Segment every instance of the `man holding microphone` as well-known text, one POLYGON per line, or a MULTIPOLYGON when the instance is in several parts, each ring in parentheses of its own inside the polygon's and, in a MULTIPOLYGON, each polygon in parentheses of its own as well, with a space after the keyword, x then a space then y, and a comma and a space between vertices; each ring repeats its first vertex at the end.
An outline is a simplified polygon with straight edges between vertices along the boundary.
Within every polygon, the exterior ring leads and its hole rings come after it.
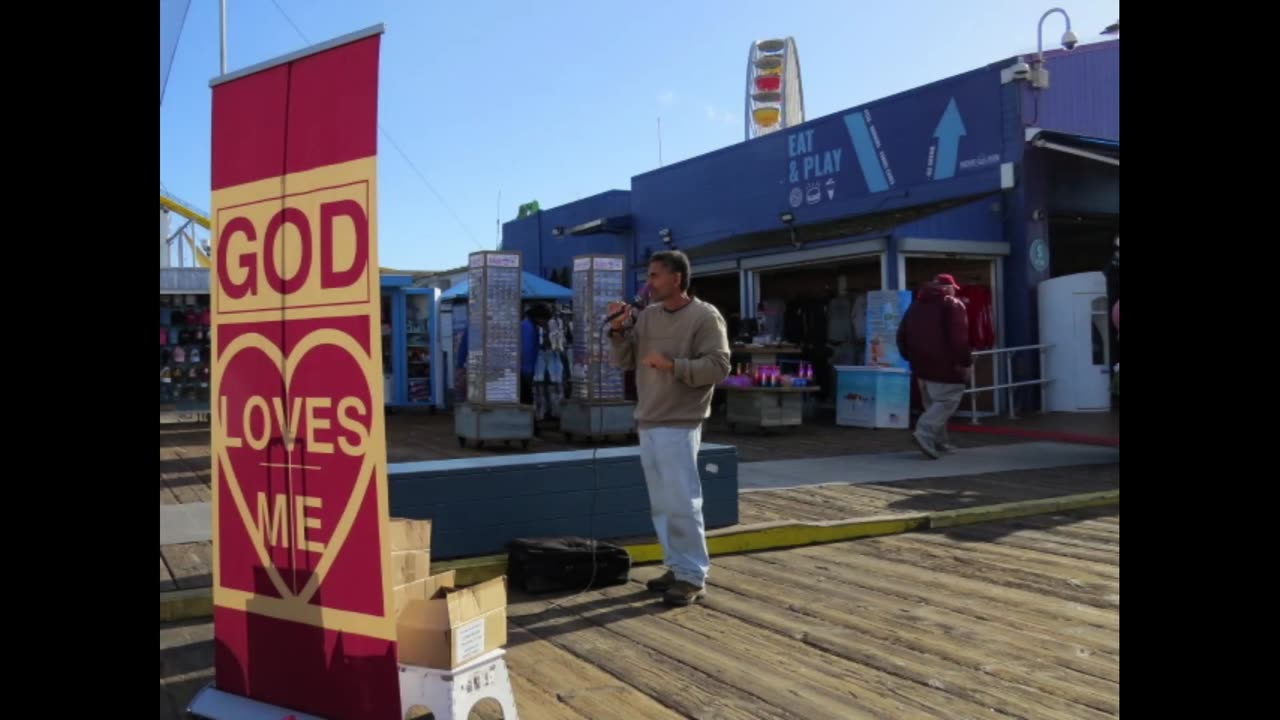
POLYGON ((668 572, 648 583, 649 590, 663 592, 666 605, 685 606, 705 597, 705 584, 710 565, 702 510, 703 498, 697 459, 700 446, 702 424, 709 415, 714 387, 729 375, 730 355, 725 321, 714 306, 688 296, 691 263, 679 250, 654 253, 649 264, 648 287, 651 303, 642 312, 624 303, 611 303, 612 326, 609 334, 614 362, 623 369, 635 369, 638 400, 636 414, 642 461, 656 534, 663 549, 668 572))

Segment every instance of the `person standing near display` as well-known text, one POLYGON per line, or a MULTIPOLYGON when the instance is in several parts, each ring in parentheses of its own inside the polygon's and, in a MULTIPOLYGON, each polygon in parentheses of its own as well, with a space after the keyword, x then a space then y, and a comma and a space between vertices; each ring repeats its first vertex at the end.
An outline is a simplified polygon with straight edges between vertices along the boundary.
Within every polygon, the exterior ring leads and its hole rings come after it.
POLYGON ((967 308, 956 296, 959 287, 951 274, 940 274, 922 289, 919 297, 908 308, 901 321, 897 335, 898 348, 901 355, 909 364, 913 376, 918 385, 925 408, 918 421, 912 438, 927 457, 938 460, 941 453, 952 451, 946 426, 962 400, 966 384, 972 379, 973 363, 969 333, 967 308))
POLYGON ((538 340, 539 334, 536 320, 541 317, 539 309, 544 307, 540 304, 529 308, 521 324, 520 363, 520 402, 524 405, 534 405, 533 382, 534 372, 538 351, 538 340))
POLYGON ((724 319, 714 306, 689 296, 690 262, 679 250, 654 253, 649 263, 648 290, 651 302, 642 312, 624 303, 611 303, 610 315, 616 315, 609 334, 615 365, 636 371, 637 405, 635 413, 640 441, 641 462, 648 489, 655 532, 663 549, 667 573, 647 583, 649 590, 663 592, 664 603, 684 607, 703 598, 710 565, 702 508, 703 498, 698 463, 702 425, 709 415, 715 386, 729 376, 730 366, 729 343, 724 319))

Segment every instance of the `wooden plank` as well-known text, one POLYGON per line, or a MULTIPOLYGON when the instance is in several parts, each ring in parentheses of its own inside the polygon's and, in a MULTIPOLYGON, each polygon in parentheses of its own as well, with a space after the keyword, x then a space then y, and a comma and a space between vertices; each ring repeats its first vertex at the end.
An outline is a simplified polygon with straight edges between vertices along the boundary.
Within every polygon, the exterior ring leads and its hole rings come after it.
POLYGON ((904 598, 850 584, 827 583, 813 573, 777 566, 744 557, 720 564, 715 570, 711 584, 769 603, 781 597, 802 596, 814 598, 809 603, 789 605, 789 609, 899 645, 992 673, 999 673, 1010 662, 1023 663, 1035 671, 1020 676, 1015 668, 1013 680, 1051 691, 1056 684, 1085 689, 1108 697, 1119 681, 1119 660, 1113 656, 1097 653, 1079 644, 1064 640, 1049 630, 1012 625, 995 618, 980 618, 927 604, 929 599, 921 596, 904 598))
POLYGON ((831 513, 822 511, 815 507, 799 504, 771 495, 766 497, 752 498, 754 506, 764 508, 786 519, 800 521, 819 521, 833 519, 831 513))
POLYGON ((857 491, 859 486, 849 485, 823 485, 807 488, 815 494, 828 497, 858 512, 877 514, 891 511, 887 509, 889 504, 881 497, 874 497, 857 491))
MULTIPOLYGON (((511 623, 601 669, 652 697, 661 698, 664 704, 689 717, 713 717, 725 720, 780 720, 794 717, 752 693, 734 686, 715 674, 715 668, 696 667, 683 663, 663 646, 660 651, 643 642, 633 642, 617 632, 619 616, 650 612, 655 596, 647 595, 642 602, 608 602, 612 618, 585 618, 572 611, 555 608, 545 601, 526 600, 509 606, 509 616, 511 623)), ((593 603, 602 599, 595 592, 585 596, 593 603)))
POLYGON ((984 583, 1027 592, 1037 596, 1044 596, 1103 609, 1119 607, 1119 582, 1100 579, 1089 581, 1020 569, 1008 563, 982 557, 943 547, 924 544, 908 547, 903 544, 881 544, 868 544, 865 552, 876 557, 895 562, 908 564, 954 577, 965 578, 984 583))
POLYGON ((171 591, 177 589, 177 586, 173 579, 173 577, 165 562, 163 555, 160 555, 160 571, 159 592, 171 591))
POLYGON ((884 503, 867 502, 847 493, 840 492, 840 488, 848 486, 811 486, 807 487, 776 491, 775 496, 782 498, 814 505, 825 508, 835 518, 855 517, 868 514, 883 514, 891 512, 884 503))
POLYGON ((188 589, 212 586, 212 542, 197 542, 160 546, 160 554, 171 571, 175 582, 180 589, 188 589))
POLYGON ((676 720, 682 716, 610 674, 550 643, 543 642, 523 628, 512 626, 509 632, 508 662, 512 668, 560 706, 570 711, 570 716, 602 720, 631 720, 635 718, 652 718, 656 720, 676 720))
MULTIPOLYGON (((912 693, 903 694, 901 685, 887 695, 883 686, 857 679, 858 669, 825 658, 814 660, 811 651, 786 652, 745 639, 750 633, 749 627, 733 628, 733 634, 742 631, 745 635, 727 634, 722 628, 698 631, 675 623, 676 618, 692 613, 702 617, 707 611, 696 606, 671 612, 663 608, 655 595, 638 591, 636 584, 599 590, 594 601, 578 596, 565 601, 565 607, 581 612, 582 617, 605 626, 614 633, 659 652, 676 661, 700 670, 795 717, 929 717, 935 714, 912 693), (613 603, 626 603, 627 610, 620 611, 613 603), (600 603, 599 595, 609 599, 611 603, 600 603), (638 603, 632 597, 646 598, 638 603)), ((896 682, 886 676, 883 681, 893 687, 896 682)), ((863 675, 878 675, 865 669, 863 675)))
POLYGON ((1079 558, 1065 558, 1058 554, 1031 548, 995 542, 975 542, 951 537, 943 532, 933 531, 925 533, 918 533, 903 539, 905 544, 921 543, 933 545, 988 558, 1000 558, 1010 566, 1032 571, 1069 574, 1081 574, 1114 581, 1119 579, 1118 557, 1113 556, 1107 560, 1098 560, 1079 558))
POLYGON ((206 460, 203 467, 193 467, 189 461, 182 459, 177 459, 167 466, 167 470, 161 472, 162 483, 171 490, 179 503, 204 502, 211 501, 210 485, 211 481, 211 471, 206 460))
POLYGON ((841 519, 853 517, 847 504, 837 499, 832 498, 813 492, 810 487, 767 491, 769 500, 776 502, 783 502, 789 505, 817 512, 823 515, 825 519, 841 519))
POLYGON ((1032 667, 1029 663, 1008 663, 998 666, 983 665, 981 656, 961 650, 944 659, 932 654, 933 649, 922 651, 900 643, 900 638, 887 639, 801 613, 794 608, 782 609, 770 606, 769 598, 740 594, 736 583, 722 592, 708 593, 704 606, 759 627, 791 637, 820 651, 879 670, 885 673, 1003 713, 1026 717, 1066 720, 1091 717, 1100 718, 1118 714, 1118 685, 1112 685, 1106 694, 1083 692, 1069 684, 1057 683, 1057 696, 1042 689, 1024 686, 1032 667))
POLYGON ((946 537, 973 542, 984 542, 1013 547, 1031 549, 1065 558, 1107 563, 1119 563, 1115 547, 1108 547, 1103 544, 1064 539, 1061 535, 1029 529, 1009 529, 996 525, 978 524, 947 529, 945 533, 946 537))
MULTIPOLYGON (((975 578, 948 572, 948 568, 922 567, 912 562, 909 555, 888 558, 878 545, 884 541, 869 540, 859 544, 859 552, 851 553, 845 548, 831 548, 827 546, 814 546, 796 549, 795 553, 829 563, 844 565, 871 575, 893 578, 898 582, 914 583, 940 595, 952 595, 987 603, 996 603, 1004 608, 999 611, 1022 609, 1055 623, 1060 622, 1105 631, 1108 638, 1119 629, 1118 612, 1090 606, 1017 588, 1012 588, 990 582, 985 577, 975 578)), ((762 559, 778 564, 779 559, 760 554, 762 559)))
MULTIPOLYGON (((534 720, 590 720, 588 716, 584 716, 576 712, 556 698, 518 672, 511 670, 510 675, 518 711, 522 717, 534 720)), ((502 718, 500 710, 496 717, 502 718)), ((511 654, 506 657, 510 662, 511 654)))
POLYGON ((740 498, 739 509, 740 518, 739 525, 748 525, 763 522, 768 522, 786 519, 781 512, 775 511, 753 502, 750 494, 745 494, 740 498))
POLYGON ((748 667, 758 669, 756 684, 783 682, 783 686, 821 701, 817 711, 800 713, 805 717, 848 717, 847 705, 853 702, 863 705, 878 718, 918 716, 929 717, 1002 717, 994 708, 941 691, 935 684, 915 682, 883 671, 874 667, 826 653, 816 654, 811 647, 793 637, 788 629, 775 630, 762 628, 730 615, 702 606, 694 606, 684 612, 668 613, 662 618, 681 629, 700 635, 699 642, 714 641, 733 652, 747 658, 748 667))
POLYGON ((159 492, 159 505, 177 504, 178 500, 172 489, 168 487, 163 479, 161 478, 159 492))
POLYGON ((1093 493, 1050 497, 996 504, 986 504, 975 507, 963 508, 933 513, 930 519, 931 527, 942 528, 979 523, 988 523, 996 521, 1037 515, 1050 512, 1067 512, 1081 509, 1113 506, 1119 503, 1119 489, 1115 489, 1093 493))
POLYGON ((1094 512, 1098 514, 1091 518, 1077 517, 1075 512, 1069 514, 1057 513, 1025 517, 1010 521, 1014 527, 1051 531, 1057 536, 1107 544, 1113 546, 1119 546, 1119 526, 1110 526, 1096 519, 1112 509, 1118 512, 1118 505, 1112 508, 1098 508, 1094 512))

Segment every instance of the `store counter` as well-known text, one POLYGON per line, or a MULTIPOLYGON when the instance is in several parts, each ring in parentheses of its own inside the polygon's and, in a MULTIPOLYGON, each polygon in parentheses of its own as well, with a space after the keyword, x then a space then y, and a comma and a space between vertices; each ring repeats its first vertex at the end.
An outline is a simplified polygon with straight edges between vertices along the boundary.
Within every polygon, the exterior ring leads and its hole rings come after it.
POLYGON ((722 384, 716 387, 726 393, 727 407, 727 419, 730 430, 734 431, 740 426, 757 428, 788 427, 801 425, 803 421, 804 396, 809 393, 817 392, 821 389, 814 386, 788 387, 738 386, 722 384))

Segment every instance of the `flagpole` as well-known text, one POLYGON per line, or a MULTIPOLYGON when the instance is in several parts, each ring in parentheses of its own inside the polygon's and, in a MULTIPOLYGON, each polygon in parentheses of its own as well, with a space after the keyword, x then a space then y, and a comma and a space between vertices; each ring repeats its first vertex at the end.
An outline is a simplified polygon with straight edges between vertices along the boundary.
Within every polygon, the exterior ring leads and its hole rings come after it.
POLYGON ((219 0, 220 10, 219 23, 220 45, 220 74, 225 75, 227 71, 226 52, 226 0, 219 0))

